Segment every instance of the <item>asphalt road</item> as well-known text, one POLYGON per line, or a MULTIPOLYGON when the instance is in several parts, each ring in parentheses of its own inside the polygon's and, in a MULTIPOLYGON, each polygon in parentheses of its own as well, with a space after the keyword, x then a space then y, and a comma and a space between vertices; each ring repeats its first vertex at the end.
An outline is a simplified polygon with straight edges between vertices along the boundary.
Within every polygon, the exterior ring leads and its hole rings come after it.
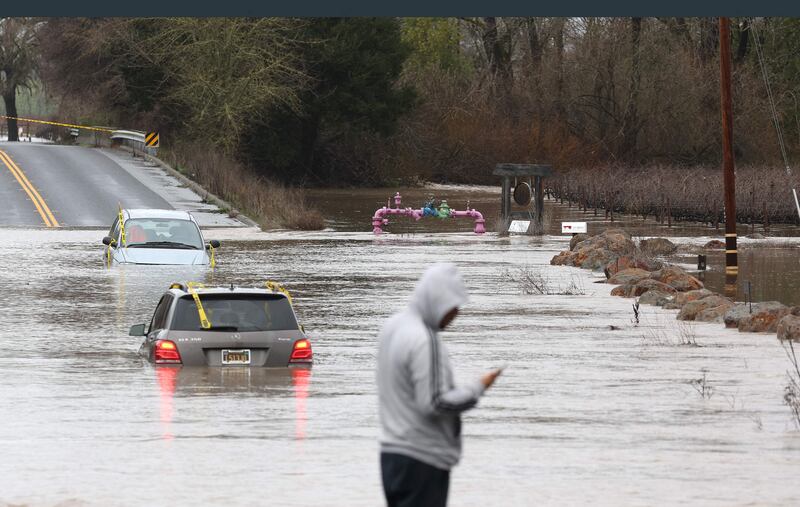
POLYGON ((76 227, 87 226, 110 226, 120 203, 125 208, 152 208, 173 209, 170 203, 143 184, 113 160, 98 150, 84 147, 29 143, 16 143, 0 142, 0 226, 76 227))

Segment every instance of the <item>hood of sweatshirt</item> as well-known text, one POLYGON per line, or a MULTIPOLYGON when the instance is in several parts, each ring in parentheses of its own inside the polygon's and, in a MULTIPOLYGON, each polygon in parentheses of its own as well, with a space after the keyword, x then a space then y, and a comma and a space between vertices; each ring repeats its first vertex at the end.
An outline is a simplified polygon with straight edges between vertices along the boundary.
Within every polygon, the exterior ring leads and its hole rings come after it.
POLYGON ((467 302, 468 296, 459 271, 454 264, 446 263, 438 263, 427 269, 420 279, 411 298, 410 307, 421 316, 424 323, 429 327, 438 331, 442 318, 451 310, 461 306, 467 302))

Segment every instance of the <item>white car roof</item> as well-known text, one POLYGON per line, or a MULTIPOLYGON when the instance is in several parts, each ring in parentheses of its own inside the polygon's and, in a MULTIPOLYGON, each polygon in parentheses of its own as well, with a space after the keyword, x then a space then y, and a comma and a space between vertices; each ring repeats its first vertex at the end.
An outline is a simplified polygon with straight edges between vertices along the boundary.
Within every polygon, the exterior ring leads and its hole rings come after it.
POLYGON ((189 212, 180 210, 160 209, 126 209, 122 211, 127 214, 129 219, 148 218, 154 218, 177 219, 188 220, 195 221, 189 212))

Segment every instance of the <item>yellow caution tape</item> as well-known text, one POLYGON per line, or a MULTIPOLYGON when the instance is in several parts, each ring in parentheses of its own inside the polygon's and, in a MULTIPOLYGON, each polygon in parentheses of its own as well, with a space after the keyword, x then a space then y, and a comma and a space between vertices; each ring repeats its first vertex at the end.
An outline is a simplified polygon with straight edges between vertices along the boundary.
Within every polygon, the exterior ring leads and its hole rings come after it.
POLYGON ((110 245, 108 246, 107 247, 107 252, 106 250, 107 256, 107 262, 109 268, 111 265, 111 249, 110 245))
POLYGON ((287 298, 292 305, 292 298, 288 290, 284 287, 278 283, 273 281, 266 281, 265 284, 266 288, 274 292, 278 291, 284 294, 287 298))
POLYGON ((211 253, 210 260, 210 265, 212 269, 215 268, 216 263, 215 262, 215 250, 213 246, 209 244, 209 248, 211 253))
POLYGON ((203 283, 192 282, 188 282, 187 287, 189 292, 192 296, 196 305, 201 325, 203 329, 211 329, 211 324, 207 317, 198 294, 195 290, 195 287, 204 287, 203 283))
POLYGON ((0 118, 17 120, 50 125, 59 126, 63 127, 106 132, 114 132, 115 129, 106 128, 100 127, 95 127, 71 124, 56 122, 26 118, 15 117, 11 116, 0 115, 0 118))
POLYGON ((126 238, 124 226, 124 222, 123 211, 121 207, 121 203, 120 202, 119 207, 118 218, 120 226, 120 235, 121 233, 120 239, 123 246, 123 247, 126 246, 126 238))

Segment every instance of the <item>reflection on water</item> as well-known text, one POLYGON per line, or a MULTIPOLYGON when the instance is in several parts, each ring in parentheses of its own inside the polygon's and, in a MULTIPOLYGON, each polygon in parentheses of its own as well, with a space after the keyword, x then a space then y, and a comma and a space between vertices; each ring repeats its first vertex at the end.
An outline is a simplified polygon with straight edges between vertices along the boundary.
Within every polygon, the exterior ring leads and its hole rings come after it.
MULTIPOLYGON (((788 305, 800 305, 800 248, 760 247, 755 246, 739 250, 738 260, 739 270, 736 286, 737 290, 735 300, 740 301, 779 301, 788 305)), ((722 293, 725 282, 724 270, 725 260, 723 251, 714 251, 707 256, 712 270, 704 275, 707 288, 722 293)))
POLYGON ((174 399, 176 394, 187 396, 240 396, 244 394, 267 396, 293 397, 295 401, 295 438, 301 440, 305 438, 305 429, 307 418, 306 401, 311 383, 312 370, 308 368, 274 369, 275 368, 254 369, 243 367, 225 367, 221 368, 157 366, 153 368, 156 376, 160 397, 160 418, 163 428, 163 438, 171 441, 174 437, 171 427, 175 416, 174 399))
POLYGON ((305 438, 305 431, 307 418, 306 405, 306 399, 308 395, 311 378, 311 369, 296 368, 291 370, 295 401, 295 412, 296 416, 295 435, 296 439, 301 440, 305 438))
POLYGON ((173 418, 173 400, 176 388, 177 379, 180 369, 173 367, 156 367, 155 370, 160 393, 160 418, 163 428, 163 438, 166 440, 172 440, 174 436, 171 431, 171 425, 173 418))
MULTIPOLYGON (((800 432, 795 432, 782 399, 787 364, 784 352, 772 335, 742 335, 714 324, 677 325, 673 312, 645 306, 639 326, 634 324, 629 300, 608 297, 609 287, 581 269, 549 267, 550 257, 567 246, 567 237, 475 237, 470 228, 447 233, 418 232, 373 239, 367 219, 362 230, 308 233, 224 231, 217 270, 156 266, 103 267, 99 231, 33 231, 0 229, 0 259, 16 261, 0 272, 0 482, 0 503, 49 506, 68 501, 83 505, 264 505, 376 506, 382 503, 377 454, 378 423, 374 377, 376 337, 381 322, 405 303, 420 273, 434 260, 458 263, 472 297, 445 337, 460 379, 474 378, 490 367, 508 364, 497 385, 464 420, 465 444, 463 464, 453 473, 452 506, 519 505, 664 505, 796 505, 800 499, 795 483, 799 472, 800 432), (314 370, 256 370, 233 368, 154 368, 136 354, 142 338, 126 336, 130 325, 149 321, 160 295, 175 280, 218 284, 261 285, 267 278, 284 282, 292 292, 298 314, 316 351, 314 370), (528 296, 502 273, 523 266, 534 267, 555 280, 579 279, 587 294, 579 296, 528 296), (705 375, 715 393, 710 399, 699 396, 692 383, 705 375), (675 346, 688 331, 701 347, 675 346)), ((775 260, 759 266, 758 255, 742 261, 769 272, 775 260)))

